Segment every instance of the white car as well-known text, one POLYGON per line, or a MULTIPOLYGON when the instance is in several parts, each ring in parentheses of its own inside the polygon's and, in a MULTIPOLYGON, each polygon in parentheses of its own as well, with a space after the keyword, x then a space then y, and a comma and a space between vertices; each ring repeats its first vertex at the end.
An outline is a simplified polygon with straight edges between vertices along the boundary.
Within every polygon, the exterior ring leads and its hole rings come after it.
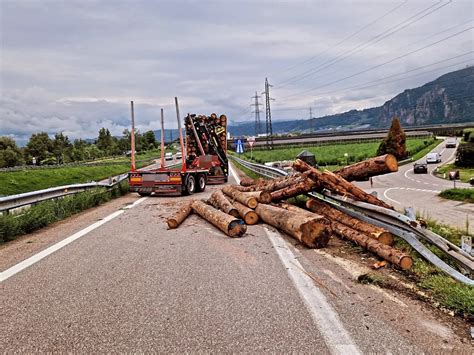
POLYGON ((173 160, 173 154, 170 152, 166 153, 165 154, 165 160, 173 160))
POLYGON ((181 152, 177 152, 175 155, 175 159, 181 159, 182 157, 182 153, 181 152))
POLYGON ((428 153, 426 159, 426 163, 428 164, 433 163, 437 163, 441 162, 441 155, 438 153, 428 153))

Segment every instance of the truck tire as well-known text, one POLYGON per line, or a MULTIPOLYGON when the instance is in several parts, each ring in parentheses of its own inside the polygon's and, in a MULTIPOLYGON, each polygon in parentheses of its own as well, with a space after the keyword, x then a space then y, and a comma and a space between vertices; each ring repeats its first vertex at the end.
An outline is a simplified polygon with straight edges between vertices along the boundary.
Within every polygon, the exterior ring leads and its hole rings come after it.
POLYGON ((138 192, 139 195, 143 197, 148 196, 152 195, 151 194, 151 192, 138 192))
POLYGON ((197 183, 196 190, 197 192, 201 192, 205 191, 206 186, 207 182, 207 180, 205 174, 198 174, 197 177, 197 183))
POLYGON ((196 182, 194 176, 190 175, 189 175, 186 181, 185 189, 185 193, 188 195, 192 195, 195 192, 196 188, 196 182))

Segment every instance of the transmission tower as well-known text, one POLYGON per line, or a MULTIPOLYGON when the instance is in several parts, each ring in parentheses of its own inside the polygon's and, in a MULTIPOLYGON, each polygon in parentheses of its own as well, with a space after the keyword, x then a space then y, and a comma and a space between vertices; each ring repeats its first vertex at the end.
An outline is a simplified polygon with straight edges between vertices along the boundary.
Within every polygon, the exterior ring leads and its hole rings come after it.
POLYGON ((313 132, 313 125, 314 121, 313 123, 314 118, 312 112, 312 107, 310 107, 309 110, 309 120, 310 132, 313 132))
POLYGON ((265 98, 266 102, 265 106, 266 112, 266 141, 267 149, 273 149, 273 135, 271 118, 271 114, 270 101, 275 99, 271 98, 270 97, 270 93, 269 89, 272 85, 268 84, 268 80, 266 77, 265 82, 265 98))
POLYGON ((259 103, 258 100, 261 97, 257 95, 257 92, 255 92, 255 96, 252 97, 253 100, 254 98, 254 103, 250 105, 253 106, 255 106, 255 111, 252 113, 255 113, 255 136, 258 136, 261 132, 260 111, 260 105, 263 105, 259 103))

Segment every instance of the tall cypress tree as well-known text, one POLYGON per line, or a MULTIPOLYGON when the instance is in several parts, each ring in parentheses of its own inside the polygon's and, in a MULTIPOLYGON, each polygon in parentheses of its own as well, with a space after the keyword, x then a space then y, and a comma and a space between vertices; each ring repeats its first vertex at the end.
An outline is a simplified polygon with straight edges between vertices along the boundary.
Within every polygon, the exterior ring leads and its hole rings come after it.
POLYGON ((391 126, 386 138, 380 144, 377 151, 377 155, 389 154, 393 154, 398 160, 404 159, 408 157, 408 153, 406 147, 406 136, 402 128, 398 117, 394 117, 392 120, 391 126))

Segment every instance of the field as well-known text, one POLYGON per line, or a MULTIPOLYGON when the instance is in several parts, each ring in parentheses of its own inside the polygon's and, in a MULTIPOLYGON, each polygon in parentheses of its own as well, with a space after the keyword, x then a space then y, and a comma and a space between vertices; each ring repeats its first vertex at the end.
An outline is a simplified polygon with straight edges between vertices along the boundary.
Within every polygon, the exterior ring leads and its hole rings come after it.
MULTIPOLYGON (((376 155, 379 142, 368 142, 364 143, 353 143, 315 146, 309 147, 283 148, 279 148, 269 151, 259 150, 253 152, 253 161, 260 163, 282 160, 293 160, 303 150, 307 150, 315 154, 317 162, 321 166, 341 166, 360 161, 376 155)), ((438 142, 434 139, 413 138, 407 140, 407 148, 411 156, 428 147, 434 147, 438 142)), ((248 151, 243 154, 244 159, 250 160, 250 152, 248 151)))
MULTIPOLYGON (((97 166, 79 166, 59 168, 30 170, 25 170, 10 172, 0 172, 0 195, 9 195, 44 189, 50 187, 89 182, 90 181, 99 181, 103 179, 129 171, 130 167, 129 158, 117 158, 117 164, 97 166)), ((145 162, 137 164, 137 168, 151 164, 152 157, 159 156, 159 152, 154 151, 137 156, 136 160, 150 159, 145 162)))
POLYGON ((442 191, 439 195, 439 196, 444 198, 453 200, 458 201, 466 202, 470 203, 474 203, 474 188, 451 188, 453 189, 449 189, 442 191))

